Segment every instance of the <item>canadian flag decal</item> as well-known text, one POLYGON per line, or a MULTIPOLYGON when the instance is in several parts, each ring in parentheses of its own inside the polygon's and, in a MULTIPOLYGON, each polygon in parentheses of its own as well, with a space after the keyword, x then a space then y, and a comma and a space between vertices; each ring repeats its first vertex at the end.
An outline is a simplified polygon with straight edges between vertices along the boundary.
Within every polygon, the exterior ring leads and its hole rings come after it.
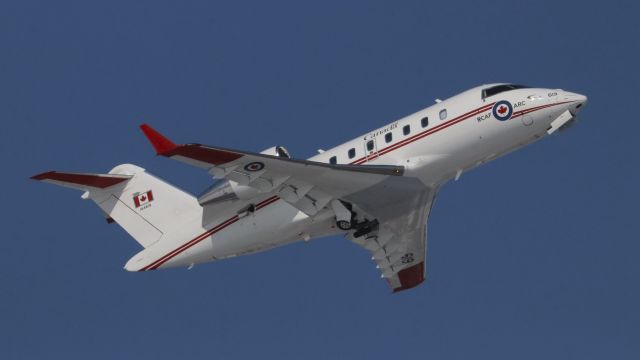
POLYGON ((136 208, 138 208, 151 202, 154 200, 152 191, 150 190, 142 193, 138 193, 134 194, 133 199, 136 208))

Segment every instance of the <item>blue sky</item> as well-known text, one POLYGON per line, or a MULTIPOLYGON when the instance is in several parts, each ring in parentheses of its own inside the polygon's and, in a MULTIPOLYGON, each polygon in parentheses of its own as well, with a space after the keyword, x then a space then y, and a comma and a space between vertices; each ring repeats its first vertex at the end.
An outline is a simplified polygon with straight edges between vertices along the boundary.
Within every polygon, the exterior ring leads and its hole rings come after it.
POLYGON ((0 243, 0 356, 4 359, 64 358, 79 359, 216 357, 221 358, 384 359, 402 357, 441 359, 483 358, 636 359, 640 354, 638 204, 640 200, 637 134, 640 127, 631 114, 639 99, 637 2, 512 2, 340 1, 304 2, 118 1, 24 1, 0 2, 0 154, 3 166, 2 223, 4 234, 0 243), (50 169, 103 172, 120 163, 131 161, 191 192, 198 192, 211 182, 203 171, 156 156, 136 126, 147 121, 180 142, 198 142, 256 151, 284 144, 295 157, 308 158, 319 148, 328 148, 478 84, 504 81, 570 90, 590 96, 577 127, 466 174, 443 188, 429 222, 428 280, 417 289, 391 295, 365 251, 341 238, 328 238, 252 256, 177 270, 132 275, 121 266, 140 249, 119 227, 106 224, 94 204, 80 200, 79 193, 27 180, 29 176, 50 169))

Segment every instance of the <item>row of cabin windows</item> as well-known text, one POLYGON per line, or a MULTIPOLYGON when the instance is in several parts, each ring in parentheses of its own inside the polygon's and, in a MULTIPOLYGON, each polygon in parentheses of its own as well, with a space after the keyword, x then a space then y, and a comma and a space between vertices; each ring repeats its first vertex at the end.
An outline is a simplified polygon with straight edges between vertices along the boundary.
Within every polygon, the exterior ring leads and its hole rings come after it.
MULTIPOLYGON (((391 143, 393 140, 393 136, 392 132, 385 133, 385 143, 391 143)), ((403 135, 408 136, 411 132, 411 128, 409 123, 403 127, 403 135)), ((373 140, 369 140, 366 144, 367 151, 373 151, 375 145, 373 140)), ((348 158, 351 159, 355 158, 356 154, 356 148, 352 148, 348 150, 348 158)), ((422 128, 426 128, 429 124, 429 118, 424 116, 421 120, 421 124, 422 128)), ((439 116, 440 120, 445 120, 447 116, 447 111, 448 110, 444 109, 439 112, 439 116)), ((337 156, 332 156, 329 160, 329 164, 337 164, 337 156)))

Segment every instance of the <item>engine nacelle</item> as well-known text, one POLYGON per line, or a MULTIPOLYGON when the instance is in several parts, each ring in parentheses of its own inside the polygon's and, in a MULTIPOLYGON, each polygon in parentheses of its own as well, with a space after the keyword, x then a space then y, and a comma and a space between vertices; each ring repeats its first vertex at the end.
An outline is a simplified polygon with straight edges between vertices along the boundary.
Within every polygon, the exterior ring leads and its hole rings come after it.
POLYGON ((271 155, 274 156, 288 158, 290 159, 291 157, 288 151, 285 147, 281 146, 276 146, 269 148, 261 152, 261 154, 271 155))
POLYGON ((234 181, 229 180, 229 184, 231 188, 237 197, 239 199, 243 200, 247 200, 253 198, 259 194, 259 190, 254 187, 243 185, 241 185, 234 181))
POLYGON ((234 181, 223 179, 215 183, 198 196, 198 201, 201 206, 202 205, 238 200, 247 200, 259 195, 259 190, 253 187, 241 185, 234 181))
MULTIPOLYGON (((247 200, 255 197, 260 194, 260 190, 254 187, 243 185, 241 185, 234 181, 226 179, 222 179, 213 184, 213 185, 204 191, 198 198, 199 205, 203 205, 238 200, 247 200)), ((290 155, 287 149, 281 146, 275 146, 262 151, 261 154, 262 154, 291 159, 290 155)))

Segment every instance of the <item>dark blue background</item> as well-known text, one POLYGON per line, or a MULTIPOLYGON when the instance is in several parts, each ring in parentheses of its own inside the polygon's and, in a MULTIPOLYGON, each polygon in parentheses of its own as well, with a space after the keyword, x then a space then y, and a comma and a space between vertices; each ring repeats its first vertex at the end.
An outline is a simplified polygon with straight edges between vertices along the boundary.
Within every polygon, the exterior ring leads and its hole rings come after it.
POLYGON ((2 163, 2 236, 0 246, 0 356, 4 359, 55 358, 82 359, 211 357, 216 358, 400 358, 637 359, 640 354, 638 199, 638 121, 639 7, 636 2, 529 1, 461 2, 394 1, 246 2, 219 5, 209 1, 3 1, 0 5, 0 151, 2 163), (205 172, 155 155, 136 126, 147 121, 179 142, 199 142, 256 151, 278 144, 301 159, 432 104, 435 98, 445 98, 478 84, 503 81, 566 89, 590 96, 577 127, 462 176, 461 181, 444 186, 429 222, 428 281, 416 289, 392 295, 365 251, 341 238, 329 238, 241 258, 184 269, 137 274, 122 271, 123 264, 140 249, 118 226, 108 226, 93 203, 80 201, 80 193, 30 181, 28 176, 50 169, 103 172, 120 163, 133 162, 193 193, 211 183, 205 172))

